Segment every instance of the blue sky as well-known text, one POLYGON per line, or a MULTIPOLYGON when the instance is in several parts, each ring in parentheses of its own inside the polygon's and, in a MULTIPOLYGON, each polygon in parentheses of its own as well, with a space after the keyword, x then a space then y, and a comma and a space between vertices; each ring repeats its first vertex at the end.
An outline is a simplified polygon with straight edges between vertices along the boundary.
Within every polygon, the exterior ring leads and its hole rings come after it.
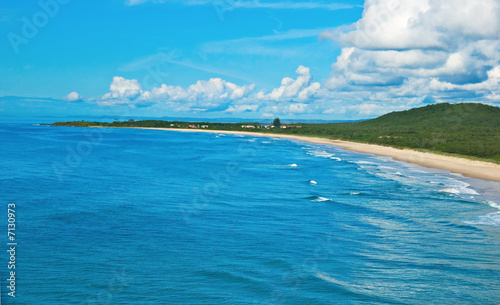
POLYGON ((422 1, 413 0, 400 3, 391 0, 351 1, 198 0, 176 1, 119 0, 105 1, 43 0, 39 1, 5 1, 0 4, 0 50, 0 112, 1 116, 66 115, 114 115, 271 118, 277 116, 285 118, 352 119, 372 117, 394 110, 401 110, 438 102, 480 102, 499 105, 500 51, 499 2, 494 0, 422 1))

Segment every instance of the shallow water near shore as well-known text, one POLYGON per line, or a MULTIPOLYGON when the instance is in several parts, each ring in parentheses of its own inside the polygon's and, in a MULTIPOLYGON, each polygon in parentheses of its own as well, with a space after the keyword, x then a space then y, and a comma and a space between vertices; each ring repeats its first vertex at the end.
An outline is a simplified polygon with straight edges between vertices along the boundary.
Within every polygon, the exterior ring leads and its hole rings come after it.
MULTIPOLYGON (((428 169, 382 157, 351 152, 335 147, 282 139, 211 133, 189 133, 155 130, 82 128, 35 126, 25 122, 0 123, 1 152, 0 202, 6 219, 8 202, 16 202, 17 280, 16 304, 403 304, 458 303, 499 304, 500 297, 500 184, 457 176, 444 171, 428 169)), ((5 280, 8 256, 3 256, 0 277, 5 280)), ((8 299, 3 282, 2 299, 8 299)))

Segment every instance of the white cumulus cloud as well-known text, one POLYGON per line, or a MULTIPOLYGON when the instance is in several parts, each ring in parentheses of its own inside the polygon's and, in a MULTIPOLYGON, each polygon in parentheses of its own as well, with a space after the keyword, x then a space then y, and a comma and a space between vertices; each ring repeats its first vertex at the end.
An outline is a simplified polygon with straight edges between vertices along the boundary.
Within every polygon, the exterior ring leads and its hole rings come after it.
POLYGON ((115 76, 110 86, 110 92, 104 95, 98 99, 98 104, 102 106, 106 106, 127 105, 135 102, 143 93, 141 85, 137 80, 129 80, 122 77, 115 76))
POLYGON ((283 78, 281 84, 280 88, 275 88, 271 93, 267 94, 261 93, 258 98, 271 100, 276 101, 287 101, 294 100, 305 101, 311 98, 319 91, 321 87, 320 83, 316 82, 312 82, 312 76, 309 68, 303 66, 299 66, 296 71, 297 77, 298 78, 294 79, 287 77, 283 78))
POLYGON ((70 102, 82 100, 82 97, 76 92, 72 92, 70 93, 64 97, 63 96, 63 100, 70 102))
POLYGON ((322 33, 319 38, 328 39, 335 39, 343 45, 341 53, 333 64, 331 76, 324 84, 329 96, 342 96, 345 101, 359 106, 349 108, 356 110, 361 114, 374 114, 379 112, 378 107, 389 109, 414 106, 425 101, 473 101, 493 103, 499 94, 499 83, 495 72, 500 63, 500 0, 409 0, 405 1, 385 0, 365 0, 363 18, 350 27, 322 33))
MULTIPOLYGON (((221 110, 226 110, 221 108, 233 101, 242 99, 254 90, 255 85, 239 86, 216 77, 207 81, 203 80, 198 81, 187 88, 163 84, 148 91, 143 91, 140 83, 134 79, 126 79, 118 76, 113 78, 113 81, 110 86, 110 92, 97 99, 100 106, 118 106, 122 105, 133 106, 148 106, 154 104, 164 104, 177 111, 187 111, 194 110, 198 111, 221 110)), ((248 109, 255 109, 255 107, 251 107, 248 109)))

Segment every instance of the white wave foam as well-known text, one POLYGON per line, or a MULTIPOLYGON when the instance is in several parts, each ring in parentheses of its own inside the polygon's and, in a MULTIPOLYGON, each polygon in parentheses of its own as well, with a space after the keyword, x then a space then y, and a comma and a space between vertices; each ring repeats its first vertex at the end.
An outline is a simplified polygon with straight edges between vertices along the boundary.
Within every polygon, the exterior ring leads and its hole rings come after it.
POLYGON ((328 151, 322 150, 320 151, 318 150, 307 151, 308 154, 316 157, 320 157, 329 159, 337 161, 342 161, 342 159, 338 157, 335 156, 335 154, 327 152, 328 151))
POLYGON ((468 186, 463 187, 457 186, 453 187, 452 187, 439 190, 439 192, 448 193, 458 195, 462 194, 477 195, 481 195, 474 190, 468 188, 468 186))
POLYGON ((317 198, 312 200, 312 201, 317 202, 323 202, 332 201, 331 199, 323 197, 317 197, 317 198))
POLYGON ((313 156, 320 157, 329 158, 335 155, 331 153, 329 153, 327 152, 323 150, 324 151, 311 151, 307 154, 309 154, 313 156))
POLYGON ((460 194, 460 190, 452 188, 446 188, 448 189, 444 189, 440 190, 440 192, 447 193, 456 194, 460 194))
POLYGON ((499 209, 500 211, 500 204, 497 203, 492 201, 487 201, 486 203, 493 207, 499 209))
MULTIPOLYGON (((413 165, 398 161, 395 161, 391 158, 383 158, 375 159, 374 158, 361 160, 345 160, 346 162, 356 164, 357 169, 382 178, 399 182, 406 185, 413 185, 432 186, 437 191, 451 195, 462 196, 465 198, 476 201, 479 199, 475 196, 481 196, 481 194, 466 182, 462 180, 463 175, 454 173, 450 174, 442 172, 431 172, 425 171, 413 165)), ((338 157, 324 150, 316 150, 309 153, 316 156, 325 157, 333 159, 338 157)), ((339 162, 342 159, 338 158, 339 162)))
POLYGON ((434 184, 441 188, 439 192, 460 196, 469 195, 467 198, 472 195, 481 195, 475 190, 469 187, 472 185, 453 177, 436 174, 417 170, 412 166, 407 166, 406 164, 389 160, 381 163, 377 163, 369 161, 353 161, 358 165, 358 169, 363 170, 371 174, 387 179, 397 181, 404 184, 411 185, 417 184, 420 185, 425 185, 434 184))
POLYGON ((486 225, 491 226, 500 227, 500 212, 494 212, 496 213, 491 213, 487 215, 481 216, 479 216, 477 220, 473 221, 465 221, 464 223, 472 225, 486 225))
POLYGON ((298 167, 298 165, 296 164, 289 164, 289 166, 293 168, 298 167))
MULTIPOLYGON (((491 226, 500 227, 500 212, 496 212, 481 216, 480 216, 474 221, 465 221, 464 223, 472 225, 486 225, 491 226)), ((486 201, 486 203, 492 207, 497 209, 500 210, 500 204, 497 203, 492 201, 486 201)))
POLYGON ((381 165, 378 167, 382 169, 395 170, 395 168, 393 167, 385 166, 381 165))
POLYGON ((317 183, 317 182, 313 180, 309 180, 308 182, 313 185, 316 185, 317 183))
POLYGON ((351 161, 354 163, 360 165, 376 165, 377 163, 369 161, 351 161))

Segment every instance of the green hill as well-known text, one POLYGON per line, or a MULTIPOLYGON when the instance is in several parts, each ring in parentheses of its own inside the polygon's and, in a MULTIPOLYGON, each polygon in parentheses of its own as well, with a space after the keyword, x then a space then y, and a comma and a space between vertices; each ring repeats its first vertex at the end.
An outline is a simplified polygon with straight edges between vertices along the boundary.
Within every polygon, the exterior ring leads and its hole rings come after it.
POLYGON ((393 112, 382 116, 378 118, 363 122, 364 124, 376 126, 390 125, 395 126, 404 126, 409 125, 418 128, 427 126, 436 127, 456 127, 456 125, 478 127, 476 126, 493 127, 500 127, 500 108, 477 103, 452 104, 444 103, 398 112, 393 112))
POLYGON ((94 126, 117 127, 152 127, 175 128, 202 128, 216 130, 254 131, 267 133, 290 134, 338 139, 420 150, 479 158, 500 163, 500 108, 476 103, 451 104, 441 103, 399 112, 393 112, 371 120, 349 123, 309 124, 294 124, 295 126, 301 125, 301 128, 271 128, 267 129, 257 123, 207 123, 171 122, 155 120, 106 123, 80 121, 76 122, 61 122, 52 124, 58 126, 76 126, 83 127, 94 126), (256 128, 248 129, 241 125, 252 125, 256 128))
POLYGON ((462 104, 452 104, 442 103, 399 112, 393 112, 371 120, 353 123, 327 124, 314 124, 308 125, 299 133, 306 134, 318 134, 325 137, 400 147, 404 147, 490 159, 496 161, 500 161, 500 108, 481 104, 466 103, 462 104))

